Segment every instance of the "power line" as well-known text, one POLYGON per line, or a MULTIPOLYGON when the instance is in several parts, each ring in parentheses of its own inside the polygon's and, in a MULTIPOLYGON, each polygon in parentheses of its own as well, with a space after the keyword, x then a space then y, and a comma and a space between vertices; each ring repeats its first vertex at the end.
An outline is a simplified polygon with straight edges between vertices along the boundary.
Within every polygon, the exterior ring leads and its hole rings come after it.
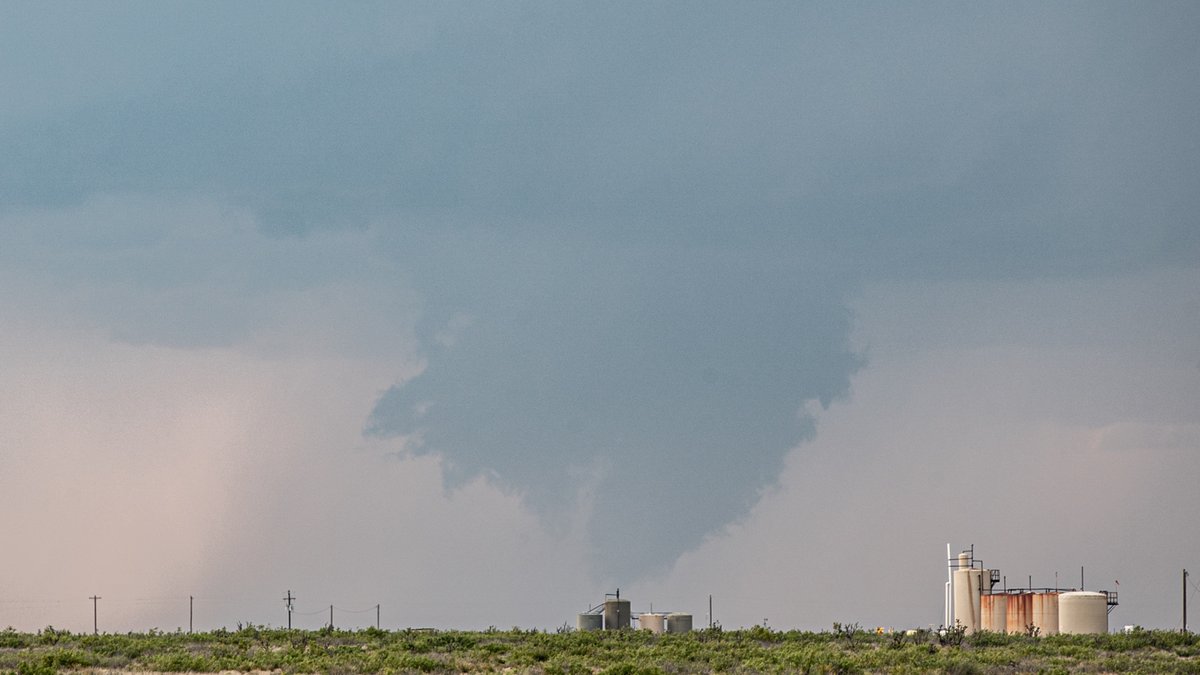
POLYGON ((361 613, 371 612, 376 610, 378 608, 376 606, 372 606, 365 609, 359 610, 354 610, 336 607, 337 611, 354 614, 361 613))

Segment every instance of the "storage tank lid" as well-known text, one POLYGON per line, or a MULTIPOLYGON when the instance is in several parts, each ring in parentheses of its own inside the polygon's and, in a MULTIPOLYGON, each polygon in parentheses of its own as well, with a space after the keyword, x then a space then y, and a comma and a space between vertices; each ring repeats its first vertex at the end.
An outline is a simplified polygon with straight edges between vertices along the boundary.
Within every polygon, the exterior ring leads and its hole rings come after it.
POLYGON ((1074 597, 1099 597, 1107 599, 1106 593, 1097 592, 1079 591, 1070 591, 1058 594, 1063 598, 1074 597))

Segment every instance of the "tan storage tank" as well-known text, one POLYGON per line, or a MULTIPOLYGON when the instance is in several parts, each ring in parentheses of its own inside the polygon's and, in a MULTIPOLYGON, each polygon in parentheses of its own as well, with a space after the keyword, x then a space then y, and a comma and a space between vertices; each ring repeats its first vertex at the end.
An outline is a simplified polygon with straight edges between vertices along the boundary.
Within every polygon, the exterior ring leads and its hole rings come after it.
POLYGON ((606 599, 603 608, 604 630, 612 630, 627 629, 631 627, 630 601, 623 599, 606 599))
POLYGON ((669 633, 687 633, 692 631, 693 627, 693 615, 686 613, 675 612, 667 615, 666 620, 666 631, 669 633))
POLYGON ((1038 635, 1043 636, 1059 634, 1058 594, 1054 592, 1034 593, 1032 601, 1032 624, 1038 628, 1038 635))
POLYGON ((577 630, 582 631, 597 631, 602 629, 603 625, 603 616, 600 614, 582 613, 577 616, 577 630))
POLYGON ((1098 592, 1073 591, 1060 594, 1058 600, 1059 631, 1063 634, 1104 634, 1108 632, 1108 615, 1107 594, 1098 592))
POLYGON ((1032 623, 1032 593, 1020 593, 1008 595, 1006 619, 1007 632, 1011 634, 1026 634, 1028 626, 1032 623))
POLYGON ((664 614, 646 613, 642 613, 638 619, 640 628, 644 630, 648 630, 653 633, 660 634, 665 631, 665 621, 666 617, 664 614))
POLYGON ((986 594, 981 596, 981 630, 1003 633, 1007 632, 1007 602, 1008 596, 1003 594, 986 594))
POLYGON ((980 591, 981 569, 959 569, 954 571, 954 597, 955 621, 962 624, 968 634, 976 632, 980 626, 980 591))

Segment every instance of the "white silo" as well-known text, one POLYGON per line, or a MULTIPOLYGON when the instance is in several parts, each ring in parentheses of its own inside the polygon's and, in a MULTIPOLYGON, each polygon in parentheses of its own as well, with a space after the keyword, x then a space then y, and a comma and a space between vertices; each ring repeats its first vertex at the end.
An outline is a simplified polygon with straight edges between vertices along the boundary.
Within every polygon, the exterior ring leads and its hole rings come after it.
POLYGON ((982 570, 969 568, 965 569, 960 568, 954 571, 954 597, 955 621, 962 624, 966 628, 967 634, 976 632, 980 627, 980 590, 982 570))
POLYGON ((1074 591, 1060 594, 1058 598, 1058 610, 1059 632, 1065 634, 1103 634, 1108 632, 1108 599, 1106 593, 1096 592, 1074 591))

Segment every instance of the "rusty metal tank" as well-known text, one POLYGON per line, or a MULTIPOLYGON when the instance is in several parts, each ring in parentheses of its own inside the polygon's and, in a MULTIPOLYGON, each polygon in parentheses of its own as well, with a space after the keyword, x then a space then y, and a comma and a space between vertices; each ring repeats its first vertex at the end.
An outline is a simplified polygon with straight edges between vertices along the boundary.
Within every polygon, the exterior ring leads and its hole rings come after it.
POLYGON ((1032 604, 1032 624, 1037 627, 1039 636, 1055 635, 1059 633, 1059 622, 1058 593, 1054 592, 1033 593, 1032 604))
POLYGON ((1007 604, 1008 596, 1004 594, 983 594, 981 598, 981 630, 1003 633, 1007 632, 1007 604))
POLYGON ((1059 631, 1064 634, 1102 634, 1108 632, 1108 613, 1107 594, 1099 592, 1072 591, 1059 594, 1058 609, 1059 631))
POLYGON ((1032 593, 1024 593, 1008 594, 1006 621, 1007 632, 1011 634, 1025 634, 1033 620, 1032 593))

